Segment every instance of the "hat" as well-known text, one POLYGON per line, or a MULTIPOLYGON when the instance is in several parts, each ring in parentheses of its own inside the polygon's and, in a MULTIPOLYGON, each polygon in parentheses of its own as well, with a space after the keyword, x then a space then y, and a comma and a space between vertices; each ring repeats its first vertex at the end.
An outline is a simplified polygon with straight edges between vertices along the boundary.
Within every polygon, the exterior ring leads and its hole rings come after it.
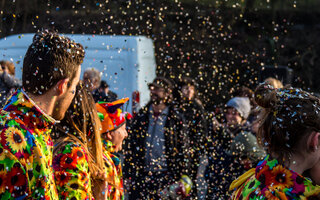
POLYGON ((249 115, 251 110, 250 101, 248 97, 235 97, 231 99, 226 103, 227 107, 231 107, 236 109, 239 113, 242 118, 247 119, 249 115))
POLYGON ((129 100, 129 98, 125 98, 110 103, 104 102, 100 102, 96 103, 96 107, 98 112, 98 115, 101 121, 102 129, 101 133, 104 133, 112 131, 118 128, 123 125, 126 121, 127 119, 131 119, 132 115, 131 114, 127 112, 123 112, 120 108, 121 106, 129 100))
POLYGON ((103 79, 100 83, 100 88, 106 89, 104 88, 109 88, 109 84, 104 80, 103 79))
POLYGON ((163 89, 168 90, 173 89, 173 85, 171 81, 163 77, 156 77, 153 81, 153 82, 148 84, 149 87, 152 86, 159 88, 165 88, 163 89))

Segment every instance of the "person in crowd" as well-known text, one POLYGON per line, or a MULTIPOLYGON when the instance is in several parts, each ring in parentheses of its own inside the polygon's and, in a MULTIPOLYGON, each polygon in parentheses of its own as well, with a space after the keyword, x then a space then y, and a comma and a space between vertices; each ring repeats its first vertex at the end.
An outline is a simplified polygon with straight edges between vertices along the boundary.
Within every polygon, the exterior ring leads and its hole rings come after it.
POLYGON ((54 138, 53 161, 53 166, 56 186, 58 191, 59 199, 92 200, 93 196, 95 200, 106 199, 107 195, 107 190, 106 177, 104 181, 102 174, 104 165, 103 162, 103 155, 101 137, 100 133, 101 125, 92 95, 82 83, 78 84, 75 96, 65 115, 64 119, 58 124, 54 128, 53 134, 54 138))
MULTIPOLYGON (((180 94, 178 104, 179 107, 182 111, 186 121, 187 130, 188 132, 188 136, 190 140, 190 147, 192 148, 191 161, 191 170, 199 172, 193 174, 198 176, 198 177, 191 177, 196 183, 197 178, 203 176, 203 172, 199 171, 200 170, 200 163, 205 165, 206 155, 205 148, 205 144, 207 140, 207 134, 208 132, 207 127, 206 114, 201 102, 198 98, 197 91, 196 82, 192 79, 188 77, 184 77, 178 82, 178 87, 180 94)), ((199 182, 196 184, 199 188, 200 186, 204 187, 203 182, 199 182)), ((193 192, 195 193, 197 192, 196 187, 193 192)))
MULTIPOLYGON (((253 113, 255 113, 253 120, 251 124, 251 131, 256 135, 258 133, 258 129, 260 125, 260 119, 259 115, 261 115, 262 109, 260 106, 256 106, 254 109, 253 113)), ((270 77, 266 79, 265 78, 264 83, 273 86, 275 88, 283 88, 283 85, 281 81, 272 77, 270 77)))
POLYGON ((250 132, 250 126, 248 126, 247 119, 249 115, 251 107, 249 98, 245 97, 235 97, 227 101, 225 113, 226 123, 221 125, 214 130, 210 129, 211 138, 207 145, 209 149, 209 163, 206 174, 208 185, 207 199, 216 199, 223 198, 227 199, 230 194, 228 187, 234 179, 240 175, 265 156, 265 153, 263 149, 259 147, 256 136, 250 132))
POLYGON ((271 86, 266 84, 259 85, 255 92, 255 100, 259 106, 264 108, 258 133, 258 142, 267 149, 268 154, 263 160, 258 163, 257 167, 250 170, 241 176, 231 184, 230 189, 233 193, 231 199, 320 199, 320 186, 315 184, 309 179, 301 175, 305 172, 319 164, 320 156, 319 140, 320 132, 320 99, 298 88, 288 88, 276 89, 271 86))
POLYGON ((86 87, 93 93, 100 86, 101 78, 101 73, 95 68, 89 68, 85 70, 83 76, 83 81, 86 87))
POLYGON ((257 113, 255 108, 257 107, 257 106, 254 100, 254 92, 249 88, 245 86, 240 86, 242 87, 238 87, 232 94, 233 97, 245 97, 249 98, 251 107, 251 110, 247 119, 247 121, 248 125, 252 123, 256 118, 258 113, 257 113))
POLYGON ((283 88, 283 83, 279 80, 275 78, 271 77, 270 77, 266 79, 265 78, 264 83, 265 83, 270 85, 274 87, 275 88, 283 88))
POLYGON ((95 102, 101 102, 99 101, 106 102, 111 102, 116 101, 117 97, 118 97, 116 93, 112 92, 109 88, 109 86, 107 82, 103 80, 102 80, 100 84, 99 88, 98 88, 93 92, 93 96, 95 100, 95 102))
POLYGON ((124 199, 124 193, 121 160, 116 153, 122 150, 123 140, 128 137, 126 126, 127 120, 130 120, 132 118, 131 114, 127 112, 123 112, 120 108, 123 104, 129 100, 129 98, 125 98, 110 103, 104 102, 100 102, 96 104, 98 112, 102 125, 101 135, 103 143, 103 147, 105 168, 105 174, 107 178, 108 187, 107 190, 107 200, 119 200, 124 199))
POLYGON ((0 103, 1 109, 9 97, 13 94, 15 90, 21 87, 21 81, 15 78, 15 67, 13 62, 2 60, 0 62, 0 103))
POLYGON ((223 145, 223 149, 230 149, 232 139, 236 137, 238 134, 243 132, 243 131, 247 132, 249 129, 249 125, 247 121, 247 119, 250 113, 251 109, 250 101, 249 98, 245 97, 234 97, 227 102, 226 107, 224 114, 225 119, 225 123, 221 123, 223 124, 217 122, 214 129, 218 133, 214 133, 216 138, 216 139, 224 141, 221 145, 223 145))
POLYGON ((249 107, 246 101, 241 102, 242 97, 235 97, 228 102, 227 105, 228 106, 226 115, 227 123, 230 123, 229 128, 232 129, 231 134, 231 139, 232 137, 229 153, 233 157, 237 157, 244 168, 247 169, 252 167, 252 164, 256 163, 266 156, 265 152, 258 144, 256 136, 251 131, 251 127, 243 125, 246 123, 245 118, 248 115, 242 111, 246 110, 241 108, 249 107), (245 104, 242 106, 241 104, 245 104))
POLYGON ((128 140, 128 144, 125 153, 126 180, 129 180, 129 199, 161 199, 160 192, 169 185, 180 179, 183 175, 192 176, 189 166, 189 141, 187 135, 184 119, 181 112, 172 105, 172 93, 173 85, 171 81, 163 77, 157 77, 149 86, 151 94, 151 99, 149 103, 137 113, 130 127, 130 132, 128 140))
POLYGON ((0 61, 1 69, 2 71, 7 73, 8 74, 12 76, 15 76, 15 67, 14 63, 6 60, 2 60, 0 61))
POLYGON ((235 97, 245 97, 249 98, 250 102, 250 105, 253 106, 254 106, 255 102, 254 101, 254 92, 249 88, 245 86, 240 86, 242 87, 239 87, 233 91, 232 96, 235 97))
POLYGON ((15 92, 8 102, 0 112, 0 136, 0 176, 0 199, 50 199, 54 200, 59 199, 54 180, 52 165, 52 142, 50 134, 52 127, 57 121, 63 118, 74 96, 76 87, 79 81, 81 69, 80 65, 83 61, 84 57, 84 50, 81 44, 75 43, 68 38, 59 35, 55 32, 45 30, 35 34, 32 43, 29 47, 24 58, 23 66, 22 83, 23 88, 15 92))
POLYGON ((196 84, 194 80, 185 76, 180 82, 178 87, 181 89, 180 93, 181 95, 179 103, 179 107, 183 112, 186 122, 188 129, 192 132, 188 135, 191 141, 190 145, 194 146, 197 149, 203 149, 203 145, 206 139, 207 129, 206 131, 207 126, 205 116, 205 111, 200 100, 198 99, 197 95, 196 84))

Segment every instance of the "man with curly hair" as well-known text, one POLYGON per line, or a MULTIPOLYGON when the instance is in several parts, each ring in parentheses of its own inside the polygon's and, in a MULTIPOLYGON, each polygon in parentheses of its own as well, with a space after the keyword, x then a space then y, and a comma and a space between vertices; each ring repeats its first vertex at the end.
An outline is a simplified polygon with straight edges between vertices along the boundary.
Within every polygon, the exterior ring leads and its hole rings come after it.
POLYGON ((30 45, 24 58, 23 68, 22 83, 23 89, 16 91, 5 106, 0 112, 0 199, 58 199, 58 197, 53 177, 52 162, 52 141, 50 136, 51 128, 57 121, 62 119, 74 96, 76 86, 79 81, 81 68, 80 66, 83 61, 84 55, 83 47, 67 38, 47 30, 35 34, 32 44, 30 45))

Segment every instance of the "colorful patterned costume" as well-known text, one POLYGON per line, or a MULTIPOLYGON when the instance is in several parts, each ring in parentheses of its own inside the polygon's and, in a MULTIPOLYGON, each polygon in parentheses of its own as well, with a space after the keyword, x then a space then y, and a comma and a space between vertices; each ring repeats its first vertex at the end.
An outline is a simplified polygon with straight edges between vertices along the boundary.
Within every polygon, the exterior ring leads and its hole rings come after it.
MULTIPOLYGON (((121 165, 120 159, 114 154, 114 146, 111 141, 103 140, 103 150, 105 166, 105 172, 107 177, 108 183, 108 200, 124 200, 123 187, 123 181, 121 165)), ((131 114, 126 112, 122 112, 120 108, 123 104, 129 100, 129 98, 124 98, 126 99, 121 99, 110 103, 104 102, 100 102, 96 104, 97 112, 98 110, 98 115, 101 121, 102 127, 101 133, 105 134, 118 128, 124 125, 127 119, 131 119, 131 114)))
POLYGON ((51 128, 55 121, 54 119, 42 112, 22 90, 18 90, 13 95, 0 113, 0 128, 1 132, 0 141, 0 199, 50 199, 54 200, 58 199, 56 188, 54 181, 52 166, 52 141, 50 136, 51 128))
POLYGON ((283 165, 279 164, 277 160, 269 160, 269 154, 265 159, 261 161, 255 169, 250 170, 241 176, 230 185, 230 190, 234 190, 233 194, 231 199, 234 200, 242 199, 244 200, 259 199, 286 200, 315 199, 319 199, 320 190, 320 186, 313 184, 312 181, 285 167, 283 165))
POLYGON ((85 200, 92 200, 91 184, 88 163, 88 158, 86 154, 85 150, 81 145, 70 142, 64 144, 55 152, 53 160, 53 167, 55 175, 56 186, 59 194, 59 199, 85 200))
POLYGON ((111 141, 103 141, 103 147, 105 166, 105 170, 107 175, 108 185, 108 200, 122 200, 124 199, 123 190, 123 182, 121 164, 120 160, 117 156, 113 154, 114 150, 113 145, 111 141))

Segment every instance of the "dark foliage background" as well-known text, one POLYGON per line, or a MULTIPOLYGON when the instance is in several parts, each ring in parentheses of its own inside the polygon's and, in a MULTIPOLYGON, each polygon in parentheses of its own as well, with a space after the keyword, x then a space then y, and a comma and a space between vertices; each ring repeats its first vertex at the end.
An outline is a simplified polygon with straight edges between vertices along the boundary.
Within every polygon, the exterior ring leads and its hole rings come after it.
POLYGON ((35 32, 43 27, 56 29, 60 32, 67 33, 132 35, 146 35, 154 40, 157 66, 157 74, 177 80, 182 76, 188 76, 194 78, 199 84, 199 90, 201 99, 208 110, 212 110, 214 106, 225 102, 230 96, 230 92, 239 86, 244 85, 253 89, 258 83, 259 72, 267 65, 278 66, 282 65, 290 67, 294 72, 293 85, 316 92, 320 92, 320 80, 318 76, 320 70, 318 66, 320 49, 318 36, 320 27, 319 21, 320 17, 318 9, 320 2, 313 0, 240 0, 195 1, 187 0, 153 0, 138 1, 115 0, 104 1, 96 0, 30 0, 26 1, 20 0, 7 1, 0 0, 0 12, 0 38, 13 34, 35 32))

